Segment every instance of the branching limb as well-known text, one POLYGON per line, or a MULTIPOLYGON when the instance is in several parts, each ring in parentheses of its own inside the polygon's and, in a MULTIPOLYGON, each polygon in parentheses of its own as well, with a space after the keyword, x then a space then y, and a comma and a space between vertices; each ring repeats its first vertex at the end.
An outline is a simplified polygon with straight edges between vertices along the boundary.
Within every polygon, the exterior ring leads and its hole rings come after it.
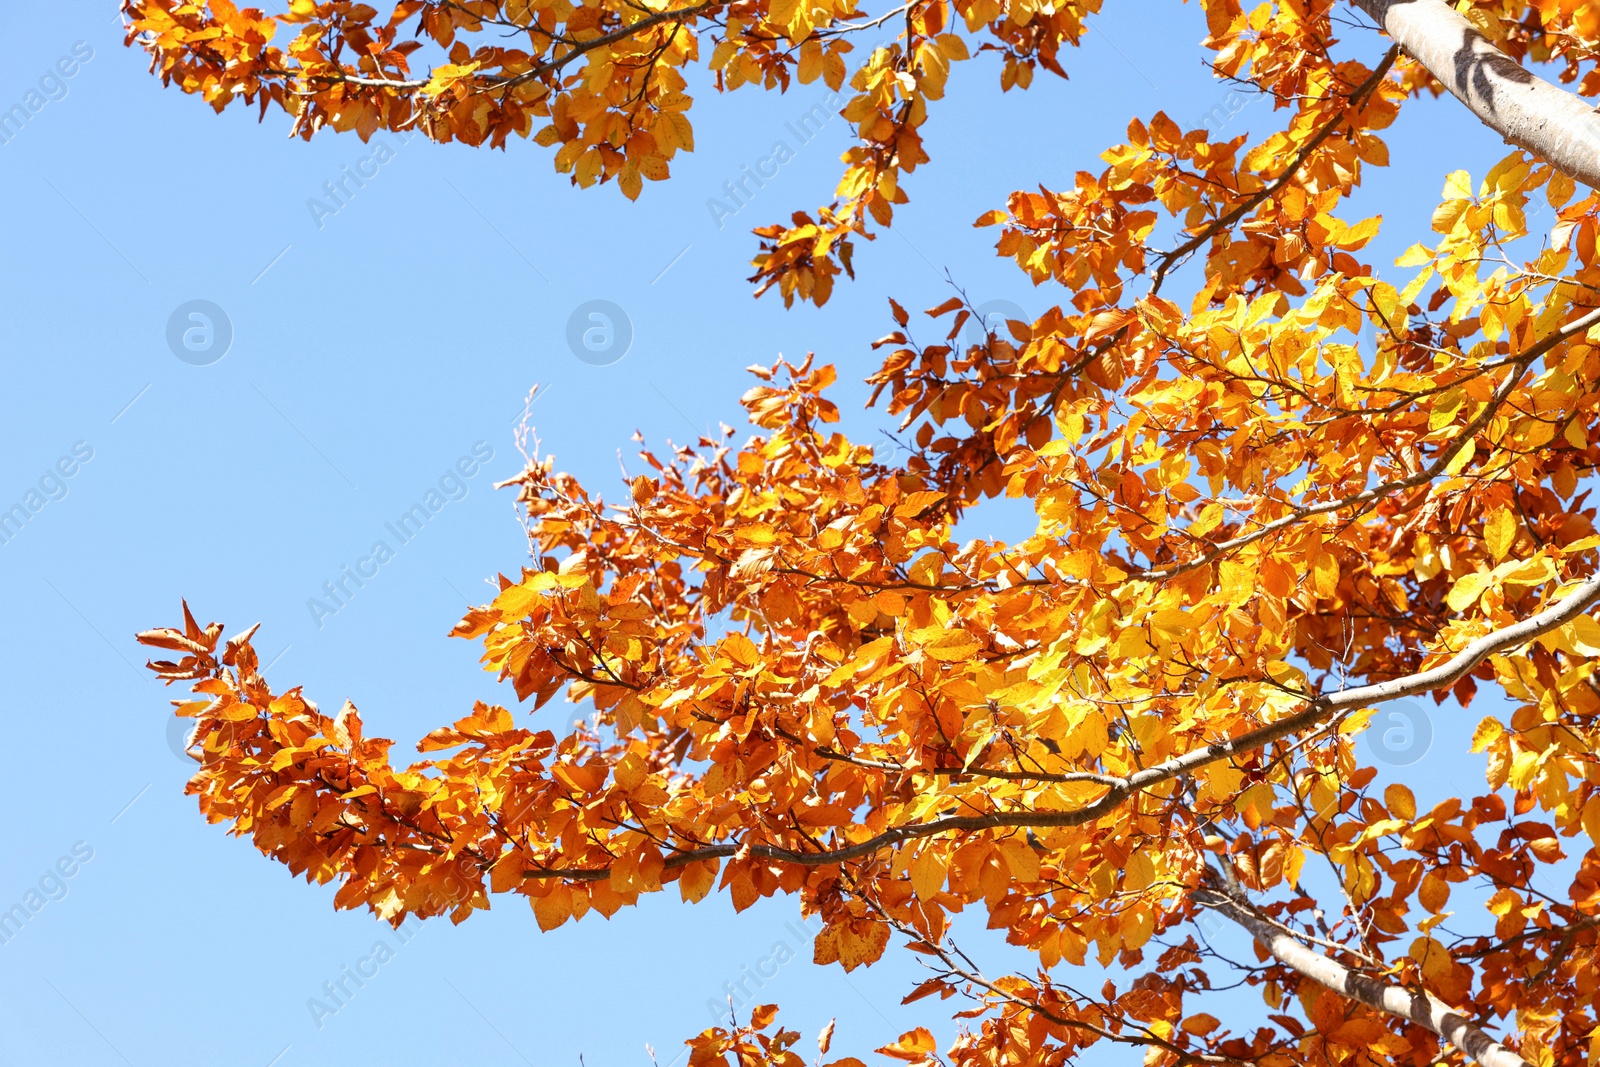
MULTIPOLYGON (((950 816, 892 828, 865 840, 838 849, 804 852, 768 845, 727 843, 685 851, 665 859, 664 868, 673 869, 696 862, 731 857, 748 848, 748 855, 809 867, 824 866, 863 858, 895 844, 950 832, 1010 828, 1045 828, 1083 825, 1116 810, 1129 797, 1213 763, 1256 749, 1332 719, 1337 715, 1389 701, 1449 688, 1491 655, 1513 650, 1579 616, 1600 599, 1600 575, 1594 576, 1550 606, 1525 619, 1474 640, 1453 657, 1426 671, 1311 698, 1306 709, 1226 741, 1215 742, 1140 770, 1120 780, 1099 799, 1083 807, 1064 811, 1022 811, 950 816)), ((574 881, 600 881, 610 877, 609 868, 577 869, 546 869, 525 873, 526 878, 558 878, 574 881)))
POLYGON ((1498 49, 1445 0, 1351 0, 1354 5, 1377 21, 1391 38, 1481 120, 1508 141, 1548 161, 1573 178, 1593 187, 1600 187, 1600 113, 1582 99, 1538 77, 1498 49))
POLYGON ((1530 1067, 1520 1055, 1506 1048, 1460 1014, 1426 991, 1405 989, 1394 982, 1364 974, 1306 946, 1300 940, 1258 912, 1250 903, 1216 885, 1196 891, 1196 900, 1243 927, 1282 964, 1303 977, 1352 1000, 1423 1027, 1440 1036, 1483 1067, 1530 1067))

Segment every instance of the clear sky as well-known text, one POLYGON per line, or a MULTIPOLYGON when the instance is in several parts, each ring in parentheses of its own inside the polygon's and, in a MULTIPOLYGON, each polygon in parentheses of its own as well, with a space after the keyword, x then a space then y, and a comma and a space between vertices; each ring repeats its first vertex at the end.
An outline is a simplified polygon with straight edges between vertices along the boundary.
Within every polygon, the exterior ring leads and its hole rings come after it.
MULTIPOLYGON (((5 725, 0 911, 38 891, 44 903, 0 949, 0 1060, 22 1064, 540 1064, 647 1067, 646 1043, 668 1067, 744 970, 773 972, 760 993, 810 1038, 837 1015, 835 1054, 867 1054, 919 1023, 952 1033, 937 1000, 900 1008, 920 969, 894 953, 866 972, 814 967, 794 900, 767 901, 736 918, 721 896, 689 909, 670 894, 542 936, 526 906, 500 903, 460 927, 431 920, 402 943, 365 912, 334 912, 332 887, 310 887, 201 818, 182 787, 194 767, 169 745, 170 694, 146 677, 134 631, 178 621, 180 597, 233 632, 260 620, 259 646, 276 686, 299 684, 326 709, 352 698, 372 733, 410 743, 484 699, 517 706, 477 665, 477 646, 444 636, 497 570, 514 573, 527 555, 509 494, 490 487, 521 467, 511 432, 530 386, 544 385, 532 421, 558 465, 613 496, 636 429, 656 445, 740 420, 745 365, 813 352, 840 368, 839 399, 853 433, 871 441, 891 420, 859 411, 874 338, 890 329, 885 297, 922 309, 950 296, 946 271, 978 302, 1008 300, 1033 317, 1068 294, 1032 286, 970 222, 1016 189, 1068 185, 1139 116, 1164 108, 1187 127, 1239 103, 1201 67, 1199 8, 1169 1, 1113 2, 1066 62, 1070 83, 1040 72, 1030 92, 1000 95, 992 60, 960 64, 925 131, 933 163, 902 182, 912 198, 891 232, 856 250, 856 273, 822 310, 750 298, 750 229, 829 200, 850 131, 838 116, 804 144, 786 126, 827 97, 821 85, 719 97, 702 81, 693 87, 697 150, 631 204, 612 185, 580 192, 553 171, 550 150, 519 142, 505 152, 338 135, 291 141, 285 114, 214 113, 199 99, 160 87, 105 0, 10 1, 0 49, 0 106, 40 104, 0 147, 4 377, 0 397, 0 510, 32 499, 40 507, 0 549, 0 713, 5 725), (573 312, 598 299, 622 309, 632 338, 626 356, 603 366, 579 359, 566 340, 573 312), (794 157, 732 218, 707 203, 782 140, 794 157), (353 598, 328 614, 307 605, 382 539, 396 549, 353 598), (356 966, 379 969, 333 1014, 315 1018, 307 1003, 356 966), (403 546, 385 528, 437 487, 447 503, 403 546), (348 169, 368 176, 335 212, 323 189, 348 169)), ((1370 175, 1361 203, 1388 215, 1377 263, 1422 238, 1446 171, 1467 166, 1477 178, 1506 148, 1450 100, 1414 104, 1389 139, 1394 167, 1370 175)), ((1482 780, 1462 741, 1481 712, 1434 714, 1434 749, 1401 771, 1422 799, 1482 780)), ((1229 117, 1223 135, 1271 127, 1271 107, 1255 100, 1229 117)), ((1014 510, 987 515, 971 532, 1004 537, 1025 519, 1014 510)), ((573 707, 558 701, 522 718, 558 729, 573 707)), ((979 961, 1004 970, 1004 947, 978 936, 979 961)), ((1384 45, 1361 30, 1349 42, 1372 62, 1384 45)))

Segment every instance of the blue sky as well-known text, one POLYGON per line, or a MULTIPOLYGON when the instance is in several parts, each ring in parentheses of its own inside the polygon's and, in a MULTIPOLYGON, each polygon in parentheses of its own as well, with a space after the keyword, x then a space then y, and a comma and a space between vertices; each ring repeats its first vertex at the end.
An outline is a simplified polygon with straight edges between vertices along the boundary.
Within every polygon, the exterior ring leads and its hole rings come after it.
MULTIPOLYGON (((235 631, 260 620, 259 647, 277 686, 300 684, 326 708, 352 698, 373 732, 409 743, 483 699, 516 705, 476 664, 477 647, 444 636, 486 580, 526 558, 510 495, 490 487, 521 467, 511 434, 530 386, 543 385, 532 420, 558 465, 613 496, 636 429, 656 445, 739 420, 746 365, 811 352, 840 367, 839 399, 852 432, 871 441, 891 420, 860 410, 873 339, 890 329, 885 296, 917 309, 946 299, 945 270, 978 302, 1009 301, 1034 316, 1068 294, 1032 287, 970 221, 1017 189, 1067 185, 1138 116, 1164 108, 1186 126, 1231 103, 1200 65, 1203 22, 1196 5, 1114 3, 1067 62, 1070 83, 1040 73, 1030 93, 999 94, 994 62, 961 63, 925 131, 933 163, 903 182, 911 196, 893 231, 856 251, 857 275, 821 310, 750 298, 750 229, 829 200, 849 128, 836 116, 804 144, 787 127, 827 96, 822 86, 722 97, 695 85, 696 150, 631 204, 611 186, 580 192, 553 171, 549 151, 521 142, 502 153, 383 136, 384 150, 347 135, 290 141, 286 115, 212 110, 148 76, 144 54, 125 49, 111 3, 11 4, 0 52, 0 111, 38 91, 44 103, 0 149, 5 388, 0 393, 0 509, 38 493, 42 506, 0 550, 0 701, 7 737, 0 843, 0 910, 40 888, 51 898, 0 951, 0 1019, 10 1062, 97 1064, 531 1063, 646 1066, 646 1042, 669 1067, 730 980, 794 952, 762 990, 808 1038, 837 1015, 835 1053, 864 1055, 920 1023, 951 1033, 937 1002, 898 1006, 921 972, 901 957, 853 975, 811 965, 793 900, 767 901, 736 918, 721 897, 687 909, 670 894, 542 936, 525 907, 501 905, 458 928, 434 920, 401 944, 367 914, 332 910, 332 887, 309 887, 200 818, 181 787, 193 768, 168 747, 169 694, 145 676, 134 631, 177 621, 179 598, 235 631), (406 511, 436 488, 448 503, 334 613, 307 608, 406 511), (603 366, 577 358, 566 342, 572 313, 591 300, 620 307, 632 333, 626 356, 603 366), (173 313, 193 300, 219 308, 232 338, 222 359, 178 359, 167 339, 173 313), (794 157, 731 219, 707 203, 783 140, 794 157), (336 1014, 316 1019, 306 1003, 362 959, 382 965, 336 1014), (367 177, 334 213, 323 188, 348 170, 367 177)), ((1379 263, 1421 237, 1446 171, 1465 166, 1478 177, 1505 149, 1449 99, 1415 104, 1389 138, 1394 168, 1371 173, 1363 204, 1382 204, 1390 223, 1379 263)), ((1436 718, 1434 751, 1404 772, 1423 799, 1482 772, 1453 754, 1480 711, 1436 718)), ((1275 120, 1259 100, 1229 116, 1223 134, 1264 130, 1275 120)), ((989 513, 973 532, 1005 536, 1025 519, 1014 510, 989 513)), ((526 718, 556 728, 574 709, 559 701, 526 718)), ((1003 970, 1004 947, 980 936, 972 946, 1003 970)), ((1382 49, 1374 34, 1351 34, 1370 62, 1382 49)))

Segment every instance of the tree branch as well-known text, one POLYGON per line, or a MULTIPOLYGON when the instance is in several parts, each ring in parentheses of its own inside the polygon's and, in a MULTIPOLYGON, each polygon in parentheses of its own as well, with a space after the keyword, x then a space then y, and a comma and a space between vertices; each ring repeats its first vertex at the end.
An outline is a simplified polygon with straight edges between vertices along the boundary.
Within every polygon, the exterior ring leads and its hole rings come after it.
POLYGON ((1160 254, 1157 269, 1153 272, 1150 293, 1154 295, 1159 292, 1170 269, 1219 233, 1229 228, 1288 183, 1323 142, 1351 117, 1359 113, 1386 76, 1397 56, 1398 45, 1388 51, 1368 78, 1349 97, 1347 103, 1306 142, 1279 176, 1173 249, 1160 254))
POLYGON ((1163 568, 1136 572, 1131 577, 1144 580, 1165 580, 1207 564, 1224 554, 1241 548, 1310 517, 1340 511, 1356 505, 1370 506, 1391 493, 1423 484, 1439 476, 1489 423, 1520 381, 1521 376, 1534 361, 1565 341, 1600 323, 1600 306, 1556 329, 1510 361, 1511 373, 1475 418, 1465 426, 1452 445, 1440 453, 1431 464, 1416 473, 1375 486, 1341 499, 1314 504, 1294 506, 1290 513, 1227 541, 1212 544, 1202 553, 1193 559, 1163 568))
POLYGON ((1391 982, 1363 974, 1305 946, 1291 934, 1257 912, 1254 907, 1220 888, 1202 888, 1196 892, 1195 901, 1224 915, 1248 931, 1259 944, 1288 969, 1340 995, 1430 1030, 1484 1067, 1531 1067, 1520 1055, 1506 1048, 1449 1006, 1424 990, 1408 990, 1391 982))
POLYGON ((1508 141, 1551 163, 1570 176, 1592 187, 1600 187, 1600 113, 1579 97, 1537 77, 1492 44, 1444 0, 1350 0, 1355 6, 1373 18, 1397 44, 1488 126, 1508 141))
MULTIPOLYGON (((1214 742, 1121 778, 1099 799, 1083 807, 1061 811, 1018 811, 944 817, 893 828, 847 847, 806 852, 769 845, 731 842, 684 851, 665 859, 664 869, 672 870, 692 863, 746 854, 812 868, 861 859, 894 844, 953 831, 1011 828, 1041 828, 1081 826, 1111 812, 1132 795, 1237 754, 1247 752, 1327 721, 1343 712, 1450 687, 1491 655, 1513 649, 1578 617, 1600 598, 1599 573, 1555 603, 1521 621, 1478 638, 1442 664, 1414 674, 1311 698, 1305 709, 1226 741, 1214 742)), ((527 879, 557 878, 573 881, 598 881, 610 878, 610 868, 537 868, 524 871, 527 879)))

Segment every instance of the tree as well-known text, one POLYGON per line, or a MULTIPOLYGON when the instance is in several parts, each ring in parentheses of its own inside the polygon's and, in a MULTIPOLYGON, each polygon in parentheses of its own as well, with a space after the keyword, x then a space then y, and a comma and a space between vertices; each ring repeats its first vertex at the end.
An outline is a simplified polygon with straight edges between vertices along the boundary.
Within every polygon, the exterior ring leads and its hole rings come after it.
MULTIPOLYGON (((980 219, 1033 281, 1065 286, 1066 303, 972 346, 955 343, 971 312, 958 297, 930 310, 944 339, 920 343, 898 303, 872 385, 915 446, 892 467, 833 427, 832 367, 778 362, 742 400, 755 431, 657 455, 611 506, 536 452, 516 481, 534 558, 455 627, 536 708, 559 694, 592 706, 592 719, 560 738, 488 704, 422 740, 423 760, 399 767, 348 702, 335 716, 262 680, 249 630, 223 643, 219 625, 150 630, 139 640, 180 655, 150 665, 164 680, 192 682, 194 792, 204 813, 309 880, 338 883, 337 906, 463 920, 498 896, 523 895, 545 930, 674 887, 686 903, 726 892, 737 908, 782 892, 825 921, 814 959, 852 969, 903 943, 937 968, 909 997, 971 997, 968 1028, 942 1053, 924 1028, 879 1051, 914 1064, 1054 1065, 1101 1041, 1143 1047, 1147 1065, 1478 1062, 1495 1067, 1597 1062, 1600 911, 1600 542, 1586 498, 1600 453, 1599 195, 1600 117, 1533 67, 1597 91, 1600 4, 1579 0, 1272 2, 1202 4, 1216 71, 1273 96, 1285 126, 1251 146, 1150 116, 1068 190, 1018 194, 980 219), (1517 148, 1478 180, 1452 172, 1428 228, 1409 221, 1399 289, 1359 259, 1380 221, 1337 216, 1365 169, 1388 161, 1381 132, 1413 98, 1448 91, 1517 148), (1421 810, 1411 790, 1360 763, 1355 742, 1387 701, 1427 695, 1468 705, 1487 685, 1515 707, 1476 726, 1486 787, 1421 810), (950 915, 976 905, 1039 963, 1033 974, 989 977, 949 937, 950 915), (1023 541, 955 540, 956 523, 997 494, 1032 501, 1039 524, 1023 541), (1260 1027, 1228 1027, 1203 1009, 1222 977, 1256 986, 1270 1010, 1260 1027), (1381 57, 1346 57, 1336 38, 1359 7, 1393 40, 1381 57), (1253 964, 1225 960, 1208 943, 1208 916, 1238 924, 1258 946, 1253 964), (1092 957, 1128 978, 1087 992, 1066 977, 1092 957), (1181 306, 1165 292, 1179 265, 1199 256, 1202 280, 1181 306), (1557 209, 1547 240, 1527 234, 1531 197, 1557 209)), ((952 62, 998 52, 1003 86, 1026 88, 1037 65, 1059 74, 1096 1, 915 0, 883 14, 779 0, 689 3, 400 2, 384 22, 369 5, 297 1, 273 18, 218 1, 125 0, 131 35, 166 79, 222 108, 235 99, 290 109, 300 132, 407 127, 480 145, 533 135, 582 186, 614 178, 629 197, 692 143, 684 74, 707 37, 717 88, 850 78, 856 144, 832 206, 759 233, 756 282, 822 304, 856 237, 906 199, 898 177, 924 160, 917 134, 952 62), (850 33, 894 21, 901 37, 847 71, 850 33), (427 44, 449 61, 414 74, 407 59, 427 44), (278 23, 302 28, 280 49, 278 23)), ((768 1006, 693 1037, 691 1063, 796 1064, 797 1037, 768 1006)), ((1349 50, 1377 53, 1375 32, 1357 30, 1349 50)))

